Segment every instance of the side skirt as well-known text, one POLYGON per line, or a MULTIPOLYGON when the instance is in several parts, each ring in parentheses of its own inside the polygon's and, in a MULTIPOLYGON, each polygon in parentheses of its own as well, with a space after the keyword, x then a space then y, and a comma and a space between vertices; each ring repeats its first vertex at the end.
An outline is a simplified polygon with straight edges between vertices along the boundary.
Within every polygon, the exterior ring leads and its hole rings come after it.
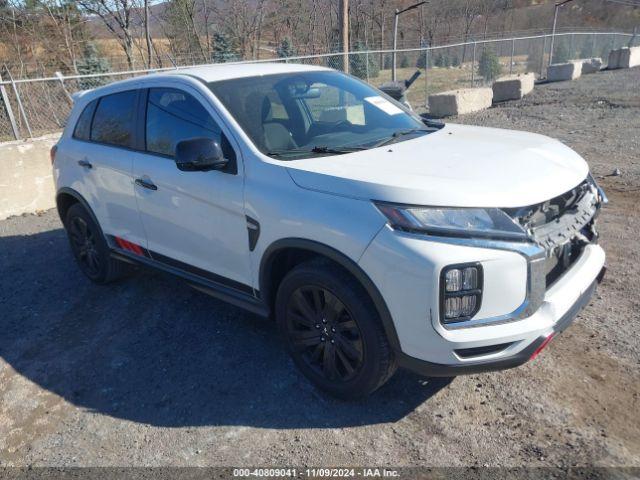
POLYGON ((196 289, 214 297, 263 317, 268 317, 270 314, 270 310, 266 304, 261 300, 248 293, 236 289, 201 277, 170 265, 154 260, 143 254, 138 254, 131 250, 112 249, 111 256, 119 260, 129 263, 137 264, 174 275, 186 280, 189 285, 196 289))

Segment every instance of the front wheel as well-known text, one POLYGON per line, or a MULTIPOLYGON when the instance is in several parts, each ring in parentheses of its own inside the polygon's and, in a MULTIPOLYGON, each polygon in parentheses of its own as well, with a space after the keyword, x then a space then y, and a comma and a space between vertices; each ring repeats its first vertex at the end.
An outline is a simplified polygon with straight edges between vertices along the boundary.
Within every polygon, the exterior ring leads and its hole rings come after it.
POLYGON ((396 369, 394 359, 378 314, 365 290, 358 282, 339 267, 325 261, 311 261, 297 266, 285 276, 279 288, 276 300, 276 318, 288 349, 296 365, 315 385, 335 396, 348 399, 363 397, 373 392, 389 379, 396 369))

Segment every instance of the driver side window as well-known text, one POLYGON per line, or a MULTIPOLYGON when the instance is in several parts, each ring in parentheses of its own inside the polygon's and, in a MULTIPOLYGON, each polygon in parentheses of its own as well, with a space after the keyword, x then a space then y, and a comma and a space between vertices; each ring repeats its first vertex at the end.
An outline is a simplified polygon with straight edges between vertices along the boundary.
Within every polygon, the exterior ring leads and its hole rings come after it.
POLYGON ((310 86, 310 89, 318 89, 319 95, 315 98, 305 98, 304 100, 310 116, 313 122, 330 123, 335 123, 346 121, 354 125, 365 125, 364 107, 362 101, 357 99, 356 96, 349 92, 341 91, 334 86, 316 82, 310 86))
POLYGON ((188 93, 176 89, 164 88, 153 88, 149 90, 147 103, 146 126, 146 151, 173 157, 175 153, 176 144, 182 140, 200 137, 212 138, 220 143, 221 139, 221 130, 201 104, 188 93))
POLYGON ((218 142, 222 149, 225 158, 230 161, 225 171, 229 173, 236 173, 236 155, 228 140, 218 125, 200 102, 188 93, 178 89, 168 88, 151 88, 148 93, 145 125, 146 139, 146 152, 170 157, 174 157, 177 143, 184 140, 202 137, 210 138, 218 142))

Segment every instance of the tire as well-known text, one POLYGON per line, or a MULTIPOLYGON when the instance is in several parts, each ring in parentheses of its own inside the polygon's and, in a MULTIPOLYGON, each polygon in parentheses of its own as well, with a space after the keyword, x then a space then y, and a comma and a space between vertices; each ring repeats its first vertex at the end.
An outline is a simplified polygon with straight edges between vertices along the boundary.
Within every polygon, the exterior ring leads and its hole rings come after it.
POLYGON ((111 257, 109 249, 101 229, 89 213, 79 202, 69 208, 65 220, 65 227, 73 254, 82 272, 92 281, 98 284, 106 284, 123 277, 128 271, 128 265, 111 257))
POLYGON ((283 279, 278 290, 276 300, 276 320, 289 352, 295 364, 309 380, 321 389, 338 398, 353 399, 365 397, 380 387, 392 376, 396 369, 396 363, 378 314, 367 292, 353 277, 336 265, 324 260, 313 260, 296 266, 283 279))

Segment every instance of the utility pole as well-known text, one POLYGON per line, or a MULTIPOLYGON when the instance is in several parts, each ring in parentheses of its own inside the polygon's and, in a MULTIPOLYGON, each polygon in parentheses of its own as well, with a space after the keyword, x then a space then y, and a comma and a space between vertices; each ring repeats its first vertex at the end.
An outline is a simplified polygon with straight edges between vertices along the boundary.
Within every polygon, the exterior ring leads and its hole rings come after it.
POLYGON ((349 0, 340 0, 340 20, 341 38, 343 54, 343 71, 348 74, 349 70, 349 0))
POLYGON ((148 68, 151 68, 152 48, 150 32, 149 23, 149 0, 144 0, 144 15, 145 31, 147 54, 148 64, 148 68))
POLYGON ((392 65, 392 81, 395 82, 397 81, 397 70, 396 72, 397 64, 397 40, 398 22, 398 18, 401 14, 425 4, 429 2, 426 1, 422 1, 406 8, 402 10, 396 9, 394 13, 394 23, 393 42, 392 65))
POLYGON ((552 31, 550 48, 548 65, 550 66, 552 64, 554 45, 555 35, 559 8, 567 3, 568 3, 574 0, 565 0, 555 4, 553 24, 552 31))
POLYGON ((397 81, 397 52, 396 54, 397 46, 397 41, 398 19, 400 13, 398 9, 396 9, 394 15, 394 25, 393 38, 392 69, 392 81, 395 82, 397 81))

